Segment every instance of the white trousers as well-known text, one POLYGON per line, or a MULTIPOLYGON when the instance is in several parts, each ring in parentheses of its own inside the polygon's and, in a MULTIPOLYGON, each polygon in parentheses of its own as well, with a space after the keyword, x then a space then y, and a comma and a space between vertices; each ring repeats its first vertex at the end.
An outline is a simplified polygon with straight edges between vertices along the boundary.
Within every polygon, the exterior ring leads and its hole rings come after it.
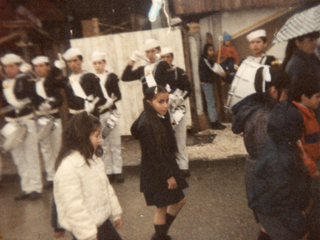
MULTIPOLYGON (((43 139, 39 142, 41 152, 44 160, 44 164, 46 172, 46 177, 47 181, 53 181, 55 172, 54 169, 55 161, 60 150, 61 144, 62 132, 61 119, 58 118, 54 120, 54 127, 50 134, 43 139)), ((39 124, 37 124, 38 131, 41 127, 44 127, 39 124)))
POLYGON ((173 126, 173 130, 175 131, 175 136, 177 144, 178 150, 179 151, 177 154, 177 162, 181 170, 188 170, 189 167, 188 162, 189 164, 188 155, 186 144, 187 136, 187 118, 185 114, 179 123, 179 124, 173 126))
POLYGON ((17 168, 20 179, 21 189, 27 193, 31 193, 33 191, 42 192, 42 182, 40 162, 38 144, 37 137, 37 133, 36 122, 33 120, 27 120, 23 123, 27 126, 28 131, 24 141, 20 143, 17 147, 10 151, 14 162, 17 168))
MULTIPOLYGON (((102 158, 104 161, 106 172, 106 174, 118 174, 122 173, 122 167, 121 146, 121 137, 119 125, 116 125, 105 139, 102 139, 101 146, 103 149, 103 154, 102 158)), ((100 118, 100 122, 101 122, 102 129, 106 126, 106 122, 109 117, 111 113, 109 111, 99 116, 101 117, 100 118)))

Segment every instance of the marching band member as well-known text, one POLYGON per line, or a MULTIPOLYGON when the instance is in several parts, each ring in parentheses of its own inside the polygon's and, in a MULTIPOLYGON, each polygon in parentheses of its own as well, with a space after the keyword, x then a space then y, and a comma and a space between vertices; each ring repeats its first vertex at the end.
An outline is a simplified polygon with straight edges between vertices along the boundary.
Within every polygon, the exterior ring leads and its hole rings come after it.
MULTIPOLYGON (((249 47, 252 52, 252 55, 245 58, 255 62, 256 62, 262 65, 267 65, 271 66, 272 64, 276 59, 274 56, 266 55, 265 51, 268 44, 267 43, 266 31, 264 29, 260 29, 255 31, 254 31, 247 35, 246 37, 249 42, 249 47)), ((239 65, 240 65, 243 60, 242 60, 239 65)))
POLYGON ((106 64, 106 54, 101 52, 95 51, 92 55, 91 61, 96 71, 96 75, 99 77, 100 81, 99 82, 104 96, 107 100, 107 104, 103 105, 104 109, 100 113, 100 120, 102 127, 102 139, 104 139, 101 143, 102 148, 104 153, 102 158, 103 158, 105 164, 106 172, 111 182, 114 181, 114 182, 123 183, 124 179, 122 173, 121 141, 121 137, 120 130, 118 123, 112 120, 118 120, 118 115, 119 116, 115 102, 121 100, 121 94, 118 83, 119 81, 118 76, 105 70, 106 64))
POLYGON ((20 181, 22 192, 13 199, 18 200, 23 200, 28 199, 33 200, 41 197, 42 186, 41 172, 37 139, 37 133, 33 109, 31 105, 30 97, 35 81, 28 75, 20 72, 20 66, 23 62, 20 56, 13 54, 6 54, 1 59, 5 73, 7 77, 1 84, 1 91, 5 99, 4 107, 12 106, 12 110, 7 112, 4 118, 7 123, 1 132, 6 138, 8 140, 17 133, 20 134, 24 132, 24 136, 20 138, 21 142, 17 143, 17 145, 10 150, 14 162, 17 167, 18 173, 20 177, 20 181))
MULTIPOLYGON (((170 96, 172 100, 179 106, 184 106, 185 99, 190 96, 191 92, 191 86, 186 73, 184 70, 172 64, 174 56, 172 49, 168 47, 163 47, 161 53, 161 57, 164 61, 168 62, 171 67, 174 71, 175 81, 170 83, 171 92, 170 96), (176 98, 175 94, 173 94, 177 89, 180 93, 184 93, 184 96, 181 95, 176 98)), ((188 154, 186 146, 187 132, 187 119, 184 113, 178 124, 172 125, 175 133, 175 137, 177 142, 178 151, 177 156, 177 162, 185 177, 189 177, 190 175, 188 168, 189 168, 188 163, 189 162, 188 158, 188 154)))
POLYGON ((136 70, 132 70, 135 63, 139 58, 143 58, 143 54, 138 51, 134 51, 132 54, 128 64, 124 71, 121 79, 124 81, 128 81, 139 80, 142 82, 143 92, 145 95, 146 90, 151 87, 158 85, 166 87, 169 82, 175 81, 172 73, 170 73, 171 69, 170 65, 166 62, 161 59, 158 55, 161 51, 160 44, 158 40, 152 39, 147 39, 144 45, 144 49, 149 62, 148 62, 146 66, 139 66, 136 70))
POLYGON ((70 48, 63 54, 63 58, 67 61, 67 64, 71 71, 71 75, 66 79, 65 86, 65 90, 69 108, 69 114, 72 115, 85 111, 89 112, 98 117, 99 115, 99 107, 106 103, 106 100, 103 95, 99 82, 99 78, 93 74, 83 70, 82 67, 83 57, 81 52, 79 48, 70 48))
POLYGON ((62 104, 63 99, 59 89, 56 85, 56 78, 55 73, 57 69, 51 68, 49 64, 49 59, 45 56, 38 56, 32 60, 35 72, 38 76, 38 80, 35 85, 34 94, 32 101, 35 108, 35 112, 38 117, 37 121, 38 133, 38 137, 41 153, 42 153, 45 165, 47 182, 44 186, 44 188, 52 188, 54 175, 54 164, 60 148, 62 129, 59 108, 62 104))

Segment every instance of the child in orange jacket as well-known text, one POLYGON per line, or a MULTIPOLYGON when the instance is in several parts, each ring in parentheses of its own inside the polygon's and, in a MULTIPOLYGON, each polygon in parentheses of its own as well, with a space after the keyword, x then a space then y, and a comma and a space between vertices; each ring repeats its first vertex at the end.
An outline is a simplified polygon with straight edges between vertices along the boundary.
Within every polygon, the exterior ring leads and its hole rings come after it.
POLYGON ((235 72, 234 65, 239 63, 239 59, 238 54, 231 42, 232 37, 228 33, 224 32, 223 37, 223 45, 221 45, 219 50, 218 52, 217 61, 225 71, 231 75, 234 75, 235 72))
POLYGON ((319 80, 307 75, 303 75, 292 86, 291 91, 293 103, 299 110, 303 117, 304 121, 304 127, 302 136, 300 140, 301 144, 300 149, 301 147, 304 162, 306 166, 310 176, 315 177, 320 176, 320 172, 319 171, 316 163, 320 158, 320 129, 315 112, 313 111, 318 108, 320 100, 320 85, 319 80))

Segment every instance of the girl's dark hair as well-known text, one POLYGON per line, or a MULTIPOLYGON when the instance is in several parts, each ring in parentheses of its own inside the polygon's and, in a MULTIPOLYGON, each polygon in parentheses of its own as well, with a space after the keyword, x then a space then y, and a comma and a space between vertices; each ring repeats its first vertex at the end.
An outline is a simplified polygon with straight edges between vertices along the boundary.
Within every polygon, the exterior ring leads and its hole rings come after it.
POLYGON ((307 74, 303 74, 297 78, 291 86, 290 91, 290 99, 300 103, 301 99, 301 97, 304 93, 308 98, 310 98, 315 94, 320 92, 320 83, 318 79, 315 76, 307 74))
MULTIPOLYGON (((282 91, 290 88, 291 81, 290 77, 287 73, 282 70, 281 70, 279 66, 271 66, 270 68, 271 82, 265 82, 265 85, 266 93, 273 85, 277 91, 278 89, 279 94, 278 95, 278 101, 281 96, 282 91)), ((257 71, 255 76, 255 80, 254 84, 256 92, 262 92, 263 90, 263 83, 264 85, 263 78, 263 73, 264 67, 260 67, 257 71)))
POLYGON ((72 151, 79 151, 81 155, 85 158, 87 165, 90 166, 89 161, 93 156, 94 152, 94 148, 90 140, 90 135, 96 131, 99 126, 101 126, 98 118, 86 112, 82 112, 82 113, 74 115, 69 121, 67 125, 62 134, 62 146, 58 155, 55 165, 55 169, 57 170, 64 158, 68 156, 72 151))
POLYGON ((320 35, 320 33, 318 32, 314 32, 307 34, 297 37, 293 39, 290 39, 286 48, 285 56, 284 60, 282 64, 282 68, 284 71, 293 54, 295 48, 296 50, 297 48, 297 47, 295 43, 295 40, 297 40, 300 42, 302 42, 304 39, 309 38, 314 39, 318 39, 320 35))
POLYGON ((212 47, 214 48, 213 44, 208 43, 206 44, 205 44, 202 54, 203 57, 207 57, 208 55, 208 50, 211 46, 212 47))
MULTIPOLYGON (((145 96, 143 100, 144 109, 146 114, 146 121, 148 130, 152 136, 155 136, 155 139, 157 148, 157 152, 161 153, 166 157, 172 157, 172 152, 177 152, 178 150, 176 141, 173 130, 168 132, 166 128, 161 121, 161 119, 158 115, 156 111, 151 105, 148 101, 152 101, 156 96, 157 94, 162 93, 167 93, 167 91, 164 87, 160 86, 156 86, 147 89, 145 96), (172 139, 169 141, 168 137, 172 139)), ((170 130, 172 127, 169 114, 167 113, 165 116, 165 123, 170 130)))

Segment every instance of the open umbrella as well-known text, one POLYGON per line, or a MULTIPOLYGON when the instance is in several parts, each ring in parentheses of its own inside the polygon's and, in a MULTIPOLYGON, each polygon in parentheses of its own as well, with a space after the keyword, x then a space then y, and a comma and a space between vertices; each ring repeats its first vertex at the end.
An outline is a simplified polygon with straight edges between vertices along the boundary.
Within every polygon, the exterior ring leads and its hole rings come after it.
POLYGON ((287 20, 283 27, 278 31, 274 40, 273 39, 273 44, 285 41, 310 33, 317 31, 320 31, 320 3, 319 5, 304 11, 296 14, 287 20))

